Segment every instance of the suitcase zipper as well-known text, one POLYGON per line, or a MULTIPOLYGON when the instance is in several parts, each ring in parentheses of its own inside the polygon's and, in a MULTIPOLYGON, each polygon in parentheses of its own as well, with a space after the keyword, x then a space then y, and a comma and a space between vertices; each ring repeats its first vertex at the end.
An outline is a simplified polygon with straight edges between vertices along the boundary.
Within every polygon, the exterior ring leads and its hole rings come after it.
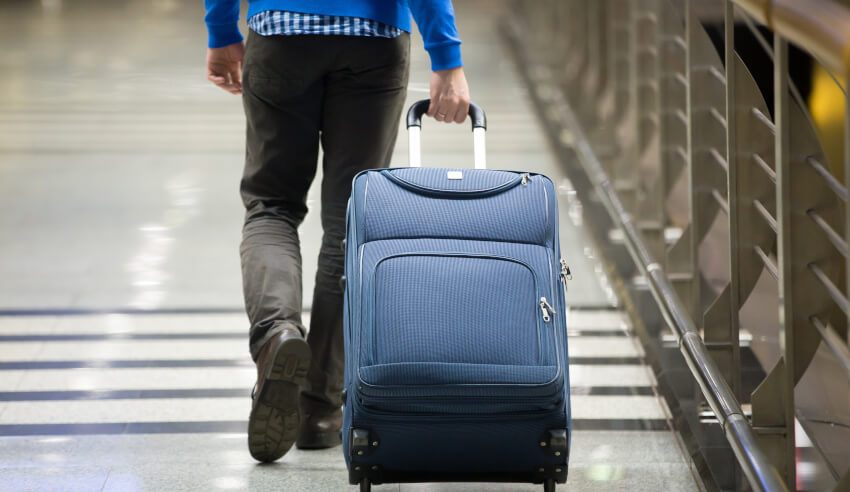
POLYGON ((544 322, 548 323, 551 319, 550 314, 554 316, 555 310, 548 302, 545 297, 540 297, 540 306, 542 313, 544 322))
POLYGON ((572 280, 572 276, 570 268, 566 262, 564 258, 560 259, 561 271, 560 275, 561 275, 563 287, 564 287, 564 293, 566 294, 568 287, 567 281, 572 280))
POLYGON ((450 190, 425 186, 404 179, 391 172, 393 170, 382 170, 381 175, 398 185, 417 192, 427 195, 451 198, 456 196, 460 196, 476 198, 483 198, 497 194, 510 189, 521 183, 525 184, 526 176, 518 176, 505 183, 489 188, 473 190, 450 190))
MULTIPOLYGON (((456 421, 471 420, 475 421, 492 419, 527 418, 528 416, 549 414, 558 409, 562 403, 561 399, 549 408, 539 408, 501 413, 457 413, 453 414, 422 412, 424 413, 410 412, 386 411, 378 409, 364 402, 362 398, 354 398, 353 405, 358 408, 357 414, 379 416, 383 419, 403 420, 414 418, 421 420, 428 420, 432 419, 443 421, 449 420, 456 421)), ((487 400, 488 405, 495 405, 501 403, 515 403, 523 398, 500 398, 487 400)), ((449 400, 440 399, 437 401, 455 402, 464 400, 449 400)), ((388 401, 397 402, 401 399, 384 399, 388 401)), ((421 399, 410 398, 407 400, 421 401, 421 399)), ((428 401, 434 401, 433 397, 428 401)), ((551 400, 545 401, 551 404, 551 400)))
MULTIPOLYGON (((532 268, 530 264, 516 258, 498 255, 465 253, 435 252, 407 252, 400 254, 395 254, 381 258, 376 264, 372 272, 372 285, 374 285, 374 279, 377 274, 378 266, 382 263, 388 260, 401 257, 422 256, 448 257, 451 258, 472 258, 488 260, 507 261, 518 264, 526 268, 533 276, 536 289, 539 295, 541 288, 541 282, 537 272, 532 268)), ((537 332, 539 358, 542 362, 544 355, 543 331, 538 319, 536 328, 537 332)), ((547 323, 551 320, 550 313, 554 315, 555 311, 550 304, 546 302, 549 311, 548 313, 541 302, 542 315, 543 321, 547 323)), ((373 326, 371 335, 372 339, 372 354, 373 360, 377 361, 376 343, 376 331, 373 326)), ((374 323, 374 316, 370 319, 364 321, 368 323, 374 323)), ((553 335, 553 343, 557 343, 556 341, 557 337, 553 335)), ((363 255, 362 250, 360 258, 362 264, 363 255)), ((541 301, 545 301, 546 297, 540 297, 541 301)), ((550 280, 551 278, 551 266, 550 268, 550 280)), ((555 355, 557 361, 557 349, 555 355)))
POLYGON ((525 186, 531 181, 531 177, 529 173, 524 173, 522 176, 521 184, 525 186))
POLYGON ((503 394, 488 396, 478 396, 474 398, 489 399, 509 399, 514 398, 526 401, 532 401, 539 398, 544 399, 556 394, 564 379, 564 372, 559 365, 556 374, 550 379, 544 382, 526 383, 462 383, 424 386, 412 384, 375 385, 364 381, 359 373, 357 377, 357 385, 356 390, 358 394, 367 399, 388 400, 435 399, 465 399, 469 396, 440 394, 437 392, 443 388, 484 388, 505 389, 509 388, 513 391, 524 390, 534 390, 533 394, 525 394, 514 396, 507 396, 503 394), (435 391, 423 394, 396 396, 388 396, 380 393, 390 389, 401 389, 404 388, 410 390, 420 388, 429 388, 435 391))

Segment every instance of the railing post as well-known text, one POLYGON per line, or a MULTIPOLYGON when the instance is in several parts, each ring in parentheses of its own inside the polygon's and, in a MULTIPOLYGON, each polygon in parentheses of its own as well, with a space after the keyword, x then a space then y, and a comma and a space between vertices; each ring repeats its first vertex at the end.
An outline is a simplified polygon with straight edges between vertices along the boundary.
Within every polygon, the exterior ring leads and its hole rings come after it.
POLYGON ((698 215, 696 211, 697 206, 696 187, 694 172, 695 140, 694 115, 695 109, 694 78, 694 50, 696 34, 699 22, 693 9, 693 0, 685 0, 685 24, 687 93, 686 97, 687 115, 687 151, 686 170, 688 178, 689 224, 680 239, 681 244, 671 252, 671 258, 675 263, 679 274, 689 275, 688 280, 682 279, 677 284, 677 291, 690 315, 697 323, 701 318, 699 300, 700 276, 697 261, 699 242, 697 237, 698 215))
POLYGON ((718 215, 727 212, 727 205, 726 119, 725 74, 723 70, 723 63, 701 23, 694 0, 689 0, 687 4, 686 24, 688 53, 688 168, 690 204, 689 225, 683 236, 687 234, 690 248, 689 257, 693 272, 687 302, 698 328, 712 327, 708 336, 709 347, 723 359, 718 361, 726 374, 729 363, 724 354, 729 343, 724 332, 728 316, 727 292, 715 298, 713 290, 703 288, 705 284, 699 267, 705 258, 716 271, 727 266, 725 250, 727 246, 726 241, 717 241, 717 236, 708 237, 718 215), (701 246, 707 237, 709 242, 704 252, 708 255, 701 259, 701 246))
MULTIPOLYGON (((664 14, 667 18, 665 24, 665 32, 669 34, 670 51, 664 51, 665 65, 671 71, 664 73, 666 84, 662 89, 661 99, 669 109, 663 113, 661 129, 662 141, 662 159, 667 187, 665 191, 665 198, 669 197, 675 190, 680 189, 677 184, 684 173, 687 181, 691 162, 690 145, 691 136, 689 119, 690 109, 690 48, 687 19, 689 11, 686 0, 680 0, 678 6, 684 6, 683 11, 676 12, 674 6, 668 4, 664 14)), ((676 241, 668 250, 664 257, 666 269, 676 292, 691 315, 694 311, 691 289, 694 275, 694 263, 691 258, 691 238, 690 227, 686 226, 690 212, 676 214, 675 210, 670 218, 684 228, 676 241)))
MULTIPOLYGON (((591 77, 588 78, 594 86, 590 88, 593 95, 598 96, 606 83, 605 76, 606 57, 605 46, 606 33, 605 32, 604 9, 605 1, 594 1, 587 4, 589 27, 589 34, 591 41, 589 41, 589 55, 593 68, 591 77)), ((594 99, 594 103, 598 102, 594 99)))
POLYGON ((638 219, 638 226, 646 238, 650 249, 655 258, 663 258, 665 253, 664 231, 666 226, 664 169, 661 164, 659 145, 660 99, 659 95, 661 11, 658 0, 641 0, 642 9, 636 13, 633 43, 635 52, 634 65, 633 92, 636 98, 635 114, 636 132, 634 165, 638 171, 635 181, 637 192, 635 213, 638 219))
POLYGON ((741 307, 739 269, 741 247, 739 231, 746 224, 741 224, 740 201, 740 191, 738 187, 737 124, 737 73, 737 64, 735 48, 735 7, 731 0, 724 0, 725 61, 726 91, 726 157, 728 172, 727 192, 729 231, 730 284, 724 293, 727 297, 727 305, 722 307, 727 315, 725 321, 729 324, 725 329, 721 327, 727 345, 728 354, 727 381, 736 397, 740 402, 741 393, 739 322, 739 311, 741 307))
MULTIPOLYGON (((669 2, 664 0, 659 7, 658 78, 659 158, 661 165, 661 173, 659 177, 661 206, 664 213, 664 227, 669 223, 666 207, 666 203, 678 178, 686 167, 687 151, 687 116, 685 112, 687 108, 687 88, 684 31, 679 13, 674 10, 669 2)), ((665 254, 657 257, 664 258, 665 254)))
POLYGON ((780 378, 775 387, 778 394, 773 395, 773 404, 779 406, 775 412, 767 413, 763 407, 756 409, 754 400, 754 425, 763 428, 762 440, 767 444, 766 451, 775 458, 777 467, 789 488, 796 488, 794 420, 795 416, 794 398, 795 338, 795 300, 793 296, 792 217, 790 126, 790 104, 788 80, 788 42, 779 35, 774 34, 774 104, 776 133, 775 148, 775 162, 777 174, 777 225, 779 306, 780 332, 779 341, 782 358, 779 363, 785 366, 778 373, 780 378))
MULTIPOLYGON (((612 120, 615 126, 621 124, 629 103, 629 60, 626 54, 628 47, 630 27, 629 18, 630 6, 628 2, 622 0, 618 0, 615 8, 609 11, 611 18, 611 31, 612 41, 609 53, 611 53, 611 78, 614 95, 613 103, 615 116, 612 120)), ((620 154, 625 144, 617 142, 620 146, 620 154)), ((616 180, 616 171, 610 176, 616 180)))
POLYGON ((621 150, 615 163, 613 178, 614 185, 624 202, 626 208, 631 214, 636 214, 639 191, 637 161, 638 163, 638 132, 633 132, 638 123, 639 99, 637 84, 638 69, 636 59, 638 55, 638 48, 636 44, 638 37, 640 14, 639 1, 622 2, 628 5, 628 9, 625 13, 625 48, 623 52, 626 56, 625 63, 627 76, 624 89, 627 95, 625 99, 626 104, 619 109, 624 112, 624 117, 617 130, 617 134, 622 136, 621 143, 621 150))
MULTIPOLYGON (((844 179, 845 189, 850 190, 850 95, 845 93, 844 97, 845 101, 843 140, 844 179)), ((844 217, 844 236, 846 244, 850 245, 850 202, 843 203, 844 217)), ((845 286, 845 295, 850 296, 850 255, 846 255, 844 264, 845 286)), ((850 60, 845 65, 844 75, 845 87, 850 83, 850 60)), ((847 321, 847 331, 846 335, 848 347, 850 347, 850 318, 847 321)), ((849 469, 846 476, 849 483, 850 481, 850 471, 849 469)), ((850 313, 845 313, 846 320, 850 313)))

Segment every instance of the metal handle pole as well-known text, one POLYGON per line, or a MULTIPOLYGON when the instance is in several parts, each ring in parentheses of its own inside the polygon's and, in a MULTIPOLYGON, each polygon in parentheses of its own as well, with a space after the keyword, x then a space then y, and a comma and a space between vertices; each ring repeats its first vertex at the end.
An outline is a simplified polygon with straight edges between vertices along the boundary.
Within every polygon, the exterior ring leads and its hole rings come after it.
POLYGON ((485 128, 479 128, 473 128, 474 165, 475 169, 486 169, 486 149, 485 128))
MULTIPOLYGON (((407 112, 407 124, 409 139, 409 167, 421 167, 421 118, 427 111, 430 105, 430 99, 425 99, 413 103, 407 112)), ((486 169, 486 144, 485 140, 486 126, 486 116, 482 108, 473 102, 470 105, 468 114, 472 123, 474 152, 474 164, 476 169, 486 169)))
POLYGON ((409 167, 421 167, 421 127, 417 126, 408 127, 409 141, 409 167))

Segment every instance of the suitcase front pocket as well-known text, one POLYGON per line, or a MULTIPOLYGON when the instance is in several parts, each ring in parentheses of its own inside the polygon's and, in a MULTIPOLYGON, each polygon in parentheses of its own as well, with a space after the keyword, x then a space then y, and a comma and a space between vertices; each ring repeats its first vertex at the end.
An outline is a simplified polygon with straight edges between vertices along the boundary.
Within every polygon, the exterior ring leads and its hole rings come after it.
POLYGON ((541 323, 549 323, 549 308, 542 303, 535 272, 527 265, 515 259, 487 256, 436 254, 410 254, 386 257, 379 262, 374 271, 372 299, 372 359, 375 364, 416 363, 482 364, 532 366, 540 364, 544 354, 541 339, 541 323))

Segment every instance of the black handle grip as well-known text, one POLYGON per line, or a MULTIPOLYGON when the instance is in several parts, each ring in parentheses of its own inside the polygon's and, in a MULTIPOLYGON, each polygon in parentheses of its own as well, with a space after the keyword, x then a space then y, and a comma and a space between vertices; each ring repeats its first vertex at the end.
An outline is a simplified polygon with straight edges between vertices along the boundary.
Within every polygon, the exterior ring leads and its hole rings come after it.
MULTIPOLYGON (((421 127, 421 118, 427 111, 430 105, 430 99, 423 99, 412 104, 407 114, 407 128, 414 127, 421 127)), ((471 102, 469 108, 469 114, 472 124, 472 128, 482 128, 486 130, 486 117, 485 113, 481 107, 473 102, 471 102)))

